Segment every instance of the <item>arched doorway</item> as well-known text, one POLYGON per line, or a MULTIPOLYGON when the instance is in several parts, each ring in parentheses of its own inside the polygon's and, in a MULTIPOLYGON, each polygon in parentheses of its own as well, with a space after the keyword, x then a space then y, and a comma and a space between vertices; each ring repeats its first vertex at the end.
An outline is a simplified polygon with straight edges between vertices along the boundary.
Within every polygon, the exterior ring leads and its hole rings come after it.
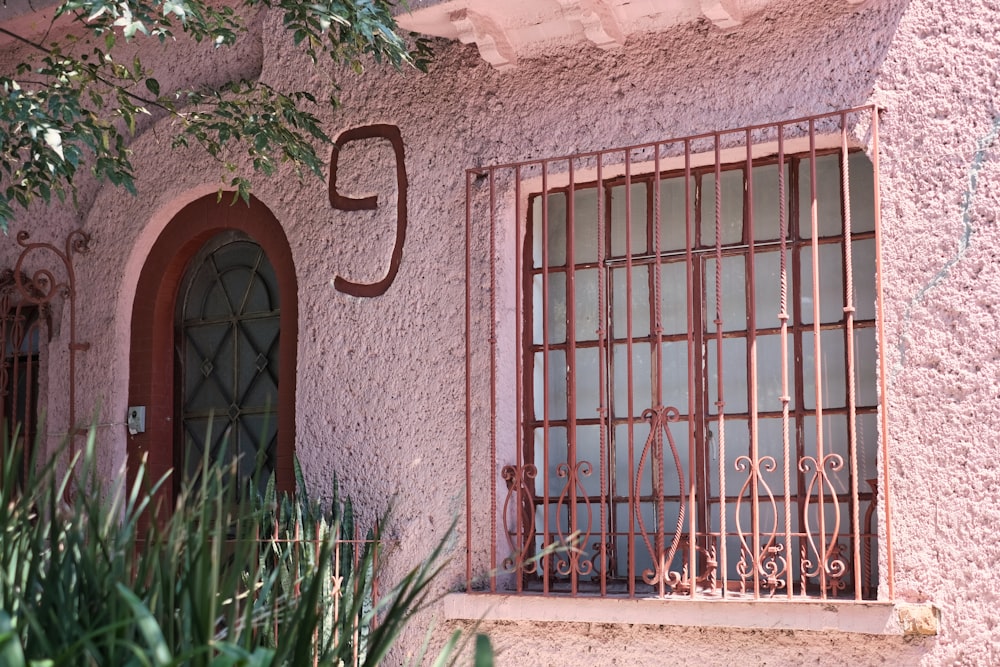
MULTIPOLYGON (((146 407, 145 432, 129 435, 129 475, 134 480, 137 462, 147 456, 150 477, 157 479, 174 467, 178 472, 191 468, 182 455, 189 446, 194 457, 206 449, 214 455, 241 456, 240 476, 249 475, 258 461, 265 473, 274 472, 279 490, 294 489, 294 409, 297 327, 297 283, 287 237, 272 213, 259 200, 251 199, 250 205, 220 203, 214 195, 198 199, 181 210, 155 241, 140 275, 133 307, 130 361, 129 405, 146 407)), ((177 483, 164 486, 171 502, 177 483)))

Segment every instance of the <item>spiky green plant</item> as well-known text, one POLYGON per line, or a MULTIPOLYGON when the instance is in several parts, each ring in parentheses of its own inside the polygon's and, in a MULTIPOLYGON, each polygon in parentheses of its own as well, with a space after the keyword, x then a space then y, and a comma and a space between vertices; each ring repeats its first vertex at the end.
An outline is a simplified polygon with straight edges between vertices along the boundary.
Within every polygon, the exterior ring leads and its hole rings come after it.
MULTIPOLYGON (((33 460, 23 481, 18 443, 5 445, 0 481, 0 665, 43 667, 88 665, 230 667, 267 667, 283 665, 377 665, 383 660, 413 615, 431 601, 431 581, 441 571, 443 543, 379 599, 374 588, 383 562, 381 534, 372 529, 356 550, 353 506, 334 489, 333 503, 324 511, 302 492, 296 498, 276 493, 272 481, 261 496, 235 487, 231 463, 204 460, 199 474, 183 483, 175 507, 159 513, 153 503, 164 480, 149 480, 142 464, 131 487, 120 481, 109 489, 95 467, 95 433, 92 429, 78 457, 55 456, 45 464, 33 460)), ((453 636, 434 664, 452 663, 458 643, 453 636)), ((488 641, 481 650, 475 652, 489 660, 488 641)))

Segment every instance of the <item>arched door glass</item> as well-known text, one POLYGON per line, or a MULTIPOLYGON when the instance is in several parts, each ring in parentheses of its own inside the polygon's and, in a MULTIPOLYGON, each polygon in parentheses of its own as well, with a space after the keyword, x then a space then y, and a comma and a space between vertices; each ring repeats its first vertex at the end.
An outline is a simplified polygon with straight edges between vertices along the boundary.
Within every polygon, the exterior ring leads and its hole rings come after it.
POLYGON ((278 366, 280 304, 276 273, 262 248, 245 234, 233 231, 214 236, 193 259, 182 282, 177 305, 179 416, 182 428, 180 459, 174 462, 189 475, 196 471, 206 451, 213 460, 238 460, 237 473, 241 485, 260 472, 255 481, 261 489, 275 469, 276 457, 278 366))

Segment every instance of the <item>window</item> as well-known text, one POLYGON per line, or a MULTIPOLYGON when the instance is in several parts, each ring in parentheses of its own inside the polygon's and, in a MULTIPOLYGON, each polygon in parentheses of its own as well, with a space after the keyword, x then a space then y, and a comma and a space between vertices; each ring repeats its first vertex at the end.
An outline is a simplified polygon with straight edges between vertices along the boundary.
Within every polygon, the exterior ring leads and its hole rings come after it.
POLYGON ((31 298, 38 296, 31 291, 32 282, 23 277, 19 284, 9 270, 0 279, 0 333, 4 346, 3 358, 0 367, 0 419, 3 425, 2 446, 16 442, 21 445, 18 484, 22 484, 27 474, 38 430, 39 357, 42 338, 48 331, 47 318, 38 314, 44 307, 31 303, 31 298))
MULTIPOLYGON (((547 593, 751 597, 783 596, 875 598, 878 586, 879 414, 877 336, 877 187, 873 164, 846 140, 871 109, 829 117, 478 172, 470 180, 470 226, 484 209, 490 216, 491 343, 490 458, 502 481, 492 492, 498 572, 489 586, 547 593), (522 259, 512 271, 496 258, 504 245, 502 196, 512 181, 522 259), (518 360, 513 405, 506 398, 505 353, 514 346, 518 360), (515 324, 505 323, 504 282, 515 275, 515 324), (514 414, 515 437, 507 440, 503 428, 514 414)), ((478 426, 474 413, 469 419, 471 451, 478 426)), ((478 357, 470 342, 470 372, 478 357)))

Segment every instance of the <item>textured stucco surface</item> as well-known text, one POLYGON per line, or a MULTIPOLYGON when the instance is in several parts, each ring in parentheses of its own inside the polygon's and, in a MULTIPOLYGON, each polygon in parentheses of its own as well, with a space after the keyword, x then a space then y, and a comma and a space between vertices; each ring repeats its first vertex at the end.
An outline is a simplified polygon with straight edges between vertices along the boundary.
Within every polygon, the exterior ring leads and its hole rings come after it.
MULTIPOLYGON (((368 518, 396 497, 397 565, 428 551, 464 507, 464 168, 610 147, 807 115, 872 102, 882 105, 881 151, 890 460, 897 598, 941 607, 941 636, 917 639, 817 633, 683 629, 646 626, 497 623, 487 625, 504 665, 825 664, 997 664, 1000 644, 996 620, 1000 517, 1000 304, 1000 232, 995 221, 1000 202, 1000 101, 996 97, 1000 41, 1000 3, 985 0, 877 0, 858 12, 841 0, 781 0, 739 28, 723 32, 703 21, 632 40, 616 52, 578 45, 497 73, 479 59, 475 48, 441 42, 430 75, 371 70, 361 76, 341 73, 343 109, 319 111, 329 134, 368 123, 393 123, 403 131, 409 180, 409 229, 399 274, 387 295, 360 300, 332 290, 330 279, 375 280, 386 270, 395 232, 395 182, 391 149, 382 143, 351 144, 342 155, 341 191, 380 196, 379 211, 331 211, 324 181, 298 181, 290 172, 256 183, 255 194, 279 219, 290 241, 300 288, 296 450, 313 493, 327 491, 334 473, 368 518)), ((137 276, 156 237, 182 205, 219 187, 220 168, 196 150, 168 152, 169 128, 151 126, 133 142, 139 197, 83 183, 80 210, 38 207, 11 227, 30 229, 39 240, 59 240, 77 225, 94 235, 90 254, 77 260, 80 303, 79 337, 93 346, 80 356, 81 397, 98 404, 104 462, 109 472, 124 463, 130 321, 137 276)), ((331 80, 294 53, 273 16, 254 26, 260 41, 236 55, 176 44, 158 74, 164 88, 185 78, 212 81, 246 72, 326 94, 331 80)), ((55 379, 68 333, 60 328, 50 348, 49 373, 55 379)), ((12 239, 0 245, 4 264, 15 256, 12 239)), ((55 393, 46 407, 53 416, 65 408, 55 393)), ((463 578, 457 562, 446 574, 449 585, 463 578)))

